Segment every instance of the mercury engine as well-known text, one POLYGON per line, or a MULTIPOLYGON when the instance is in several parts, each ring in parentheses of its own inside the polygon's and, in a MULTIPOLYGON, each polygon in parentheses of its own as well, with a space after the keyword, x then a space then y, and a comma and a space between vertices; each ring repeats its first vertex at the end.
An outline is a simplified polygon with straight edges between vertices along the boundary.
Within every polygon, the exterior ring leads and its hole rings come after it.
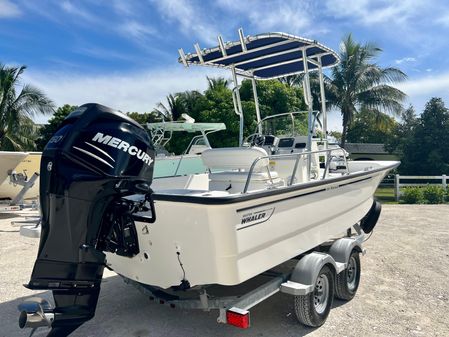
POLYGON ((98 104, 85 104, 74 111, 66 118, 48 143, 42 155, 40 173, 40 202, 42 217, 42 229, 37 259, 27 288, 38 290, 52 289, 55 304, 53 308, 45 299, 33 298, 20 305, 19 327, 35 328, 46 325, 52 328, 47 336, 67 336, 82 324, 94 317, 105 263, 105 252, 110 252, 131 258, 140 252, 134 220, 155 222, 155 215, 150 186, 152 181, 154 160, 154 147, 146 131, 137 123, 123 114, 98 104))

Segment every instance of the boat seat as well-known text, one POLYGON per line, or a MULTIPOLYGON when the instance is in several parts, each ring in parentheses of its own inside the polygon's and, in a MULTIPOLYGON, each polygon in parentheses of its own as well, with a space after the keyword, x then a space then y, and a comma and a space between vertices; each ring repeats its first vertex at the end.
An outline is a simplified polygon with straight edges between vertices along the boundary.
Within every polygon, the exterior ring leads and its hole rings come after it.
MULTIPOLYGON (((212 191, 226 191, 232 194, 243 192, 251 167, 257 158, 268 156, 266 151, 262 148, 258 147, 246 147, 244 148, 219 148, 206 150, 202 154, 202 159, 205 166, 215 171, 209 174, 209 189, 212 191), (215 170, 223 170, 218 172, 215 170)), ((267 189, 271 187, 282 186, 283 182, 275 171, 269 171, 269 158, 263 158, 258 161, 254 167, 251 178, 248 191, 267 189)))
MULTIPOLYGON (((258 158, 268 156, 267 152, 263 148, 257 147, 243 147, 237 148, 217 148, 205 150, 201 155, 204 165, 210 169, 215 170, 219 169, 224 170, 242 170, 249 171, 254 161, 258 158)), ((254 172, 258 172, 268 166, 269 162, 269 158, 265 158, 258 161, 254 169, 254 172)))

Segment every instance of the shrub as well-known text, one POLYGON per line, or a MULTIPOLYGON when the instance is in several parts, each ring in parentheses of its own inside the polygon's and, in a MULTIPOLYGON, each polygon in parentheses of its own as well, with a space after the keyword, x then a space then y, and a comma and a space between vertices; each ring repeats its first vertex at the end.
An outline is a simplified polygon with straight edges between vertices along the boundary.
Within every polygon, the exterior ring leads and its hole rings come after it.
POLYGON ((423 190, 423 196, 427 203, 432 204, 439 204, 444 203, 445 196, 446 192, 444 188, 440 186, 431 185, 427 185, 423 190))
POLYGON ((402 203, 411 204, 416 204, 423 203, 424 201, 423 192, 421 188, 419 187, 406 187, 403 192, 402 195, 402 203))

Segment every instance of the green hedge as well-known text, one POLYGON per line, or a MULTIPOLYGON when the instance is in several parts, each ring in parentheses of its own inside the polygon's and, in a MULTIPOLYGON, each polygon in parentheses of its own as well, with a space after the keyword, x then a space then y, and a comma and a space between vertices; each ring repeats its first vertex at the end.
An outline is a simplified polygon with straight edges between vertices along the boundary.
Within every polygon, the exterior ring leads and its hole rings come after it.
POLYGON ((431 204, 440 204, 445 202, 445 200, 449 200, 449 189, 447 190, 440 186, 432 185, 428 185, 424 187, 406 187, 403 192, 401 202, 407 204, 424 204, 422 203, 431 204))
POLYGON ((422 188, 418 187, 406 187, 403 192, 403 193, 401 197, 401 202, 407 204, 419 204, 424 203, 424 200, 422 188))

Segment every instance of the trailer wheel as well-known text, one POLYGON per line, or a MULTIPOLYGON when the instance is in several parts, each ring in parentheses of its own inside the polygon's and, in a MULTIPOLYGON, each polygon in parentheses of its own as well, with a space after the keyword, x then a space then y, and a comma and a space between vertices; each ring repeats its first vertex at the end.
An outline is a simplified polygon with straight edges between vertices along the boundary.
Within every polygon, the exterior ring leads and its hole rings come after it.
POLYGON ((336 298, 343 300, 349 301, 354 297, 358 289, 360 281, 361 268, 359 252, 355 250, 353 250, 349 258, 347 268, 336 276, 335 294, 336 298))
POLYGON ((315 285, 314 291, 306 295, 295 296, 294 303, 296 316, 300 323, 312 327, 318 327, 324 324, 327 318, 332 305, 334 294, 334 272, 327 266, 323 266, 323 267, 318 274, 315 285))

